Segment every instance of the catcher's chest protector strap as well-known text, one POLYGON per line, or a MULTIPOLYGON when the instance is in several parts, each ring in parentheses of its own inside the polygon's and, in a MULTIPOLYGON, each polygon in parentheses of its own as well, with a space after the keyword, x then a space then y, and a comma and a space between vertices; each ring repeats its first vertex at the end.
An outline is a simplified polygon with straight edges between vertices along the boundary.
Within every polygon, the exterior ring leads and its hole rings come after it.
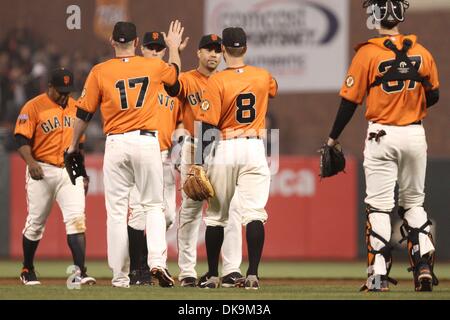
POLYGON ((391 40, 387 39, 384 43, 384 46, 389 49, 395 53, 396 57, 392 65, 388 70, 388 71, 381 76, 377 76, 375 81, 370 85, 370 89, 377 86, 381 85, 382 83, 386 84, 391 81, 402 81, 409 80, 421 83, 425 88, 432 88, 431 84, 426 77, 421 76, 418 71, 419 66, 417 63, 413 65, 412 61, 407 55, 408 50, 412 47, 412 41, 406 38, 403 42, 403 47, 400 51, 391 40))

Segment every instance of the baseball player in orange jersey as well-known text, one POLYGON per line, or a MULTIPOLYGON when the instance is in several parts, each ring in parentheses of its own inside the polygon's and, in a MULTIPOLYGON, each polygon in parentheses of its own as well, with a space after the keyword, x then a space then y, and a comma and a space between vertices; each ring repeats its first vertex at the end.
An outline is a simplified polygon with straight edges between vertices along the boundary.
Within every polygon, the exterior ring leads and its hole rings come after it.
MULTIPOLYGON (((178 99, 169 96, 161 83, 158 93, 158 97, 157 101, 159 114, 158 135, 163 165, 163 176, 164 188, 163 192, 164 204, 164 211, 166 223, 166 231, 170 228, 175 220, 176 212, 176 192, 175 169, 170 156, 170 150, 172 146, 172 135, 176 128, 182 119, 182 115, 178 99)), ((148 255, 145 236, 144 232, 145 228, 145 213, 139 201, 139 193, 136 187, 133 187, 130 196, 129 206, 130 210, 130 214, 128 222, 128 228, 130 259, 130 285, 146 285, 151 283, 150 271, 147 264, 147 257, 148 255)), ((162 32, 146 32, 143 38, 141 50, 145 58, 154 58, 163 59, 166 52, 166 45, 162 32)), ((186 45, 188 38, 180 45, 180 51, 182 51, 186 45)))
MULTIPOLYGON (((221 47, 221 38, 214 34, 203 35, 200 41, 197 53, 199 64, 196 69, 180 74, 179 79, 175 86, 168 89, 169 94, 178 96, 182 103, 183 123, 185 134, 181 152, 181 182, 183 185, 190 167, 193 163, 194 131, 194 121, 199 110, 202 97, 209 76, 217 72, 217 68, 220 63, 222 54, 221 47)), ((197 252, 197 243, 203 208, 203 201, 196 201, 189 198, 182 191, 182 203, 179 215, 178 236, 178 264, 180 269, 179 278, 182 287, 195 287, 197 283, 197 274, 195 269, 197 252)), ((225 229, 224 240, 222 248, 222 287, 234 287, 236 282, 242 279, 240 268, 242 257, 242 233, 241 218, 237 210, 238 205, 235 201, 230 212, 230 220, 225 229)))
POLYGON ((208 272, 200 278, 200 288, 215 288, 219 287, 218 268, 219 253, 224 237, 224 228, 228 223, 230 203, 237 197, 240 209, 242 224, 246 226, 246 233, 248 248, 249 265, 243 285, 247 289, 259 289, 258 269, 264 243, 264 224, 268 218, 265 208, 269 196, 270 180, 270 172, 266 159, 263 138, 265 134, 265 120, 269 97, 275 97, 277 90, 277 83, 268 71, 264 69, 246 65, 243 59, 247 49, 246 42, 246 34, 242 28, 225 28, 222 34, 222 49, 228 68, 211 76, 208 80, 201 107, 196 119, 201 122, 201 135, 197 145, 197 151, 201 151, 200 157, 196 157, 196 163, 205 163, 208 176, 215 190, 215 195, 209 201, 205 222, 207 226, 205 238, 208 261, 208 272), (214 128, 221 130, 213 146, 214 152, 208 152, 211 148, 210 143, 212 139, 208 138, 214 128))
POLYGON ((107 217, 108 262, 113 272, 112 286, 129 288, 129 263, 127 223, 129 196, 131 189, 135 184, 140 196, 140 203, 145 211, 148 253, 148 264, 154 277, 158 280, 160 286, 171 287, 174 282, 166 270, 166 225, 163 209, 163 171, 159 144, 157 135, 158 123, 158 91, 161 83, 174 85, 181 64, 178 49, 180 45, 183 29, 179 20, 171 22, 166 41, 169 51, 169 64, 157 59, 149 59, 134 55, 138 42, 135 24, 127 22, 118 22, 114 27, 111 43, 115 50, 116 57, 93 67, 86 81, 85 87, 79 100, 73 140, 68 152, 69 155, 77 151, 79 139, 100 104, 104 125, 104 131, 107 136, 103 168, 107 217))
POLYGON ((431 291, 437 280, 433 272, 435 250, 430 232, 430 222, 424 209, 424 187, 427 157, 427 145, 422 121, 426 117, 428 108, 437 103, 439 96, 439 87, 438 74, 435 62, 428 50, 418 43, 416 35, 404 35, 399 32, 398 24, 404 20, 404 14, 409 5, 407 1, 400 0, 386 1, 369 0, 364 2, 364 8, 371 7, 373 18, 379 25, 379 35, 358 46, 340 94, 342 102, 328 140, 328 145, 332 146, 350 120, 358 104, 362 104, 366 95, 366 117, 369 122, 364 153, 364 167, 366 179, 366 196, 365 201, 367 208, 366 238, 368 251, 368 280, 361 290, 372 291, 389 291, 388 282, 397 282, 389 277, 392 262, 390 239, 391 235, 390 215, 394 208, 394 189, 397 182, 399 186, 399 214, 403 220, 402 233, 408 244, 408 250, 416 291, 431 291))
POLYGON ((45 224, 55 199, 60 206, 66 227, 67 239, 73 258, 74 263, 79 269, 80 273, 76 275, 74 281, 83 284, 95 284, 95 279, 87 275, 85 264, 85 232, 86 228, 85 219, 85 195, 88 185, 88 179, 78 178, 75 185, 72 184, 67 172, 64 167, 63 152, 69 145, 72 137, 76 111, 75 101, 69 95, 73 88, 73 75, 68 69, 57 69, 52 72, 47 92, 38 96, 26 103, 20 112, 14 132, 18 147, 18 152, 27 164, 26 179, 27 205, 28 213, 22 239, 23 243, 24 259, 21 277, 22 283, 26 285, 36 285, 40 284, 35 272, 33 263, 36 250, 44 232, 45 224))

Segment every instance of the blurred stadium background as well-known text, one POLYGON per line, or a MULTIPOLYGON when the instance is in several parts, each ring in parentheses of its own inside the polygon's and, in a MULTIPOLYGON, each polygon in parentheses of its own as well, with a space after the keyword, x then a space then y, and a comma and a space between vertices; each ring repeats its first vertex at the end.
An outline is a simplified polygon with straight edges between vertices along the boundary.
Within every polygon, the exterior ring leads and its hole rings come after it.
MULTIPOLYGON (((366 125, 362 108, 355 115, 340 139, 348 158, 346 174, 319 182, 317 150, 327 137, 340 100, 338 93, 353 53, 353 47, 376 33, 366 27, 367 16, 360 0, 167 0, 60 0, 12 1, 0 0, 0 259, 0 276, 12 274, 9 261, 19 262, 21 258, 21 233, 26 215, 24 176, 25 165, 15 152, 12 133, 17 115, 24 102, 46 89, 48 71, 60 65, 74 70, 78 97, 88 72, 93 65, 111 57, 112 51, 107 40, 115 22, 119 20, 130 20, 136 23, 140 37, 147 31, 158 30, 165 32, 171 19, 180 19, 185 27, 185 35, 192 39, 182 55, 183 71, 197 67, 196 50, 199 38, 206 33, 220 33, 224 25, 242 25, 249 34, 249 62, 267 67, 280 82, 280 96, 271 102, 268 120, 271 128, 279 128, 279 171, 273 176, 271 196, 268 206, 269 217, 263 260, 268 261, 293 261, 299 263, 298 274, 302 272, 300 262, 308 261, 358 263, 357 273, 352 276, 364 278, 365 243, 364 238, 364 183, 362 167, 362 154, 366 125)), ((450 28, 450 0, 410 0, 411 7, 407 13, 407 20, 401 27, 402 33, 415 33, 436 59, 440 73, 441 97, 439 104, 431 109, 425 124, 428 139, 429 161, 426 185, 426 207, 433 221, 437 244, 437 264, 450 260, 450 216, 449 212, 450 151, 449 126, 450 110, 447 106, 450 96, 450 41, 447 33, 450 28)), ((87 133, 87 165, 91 181, 87 204, 87 259, 106 259, 106 214, 104 204, 101 168, 104 138, 98 113, 87 133)), ((70 257, 59 210, 55 205, 38 251, 38 259, 66 259, 70 257)), ((395 259, 406 261, 405 248, 398 245, 400 221, 393 215, 395 259)), ((170 261, 176 261, 176 234, 173 228, 169 233, 170 261)), ((205 256, 202 233, 199 237, 200 258, 205 256)), ((323 274, 331 272, 324 263, 323 274)), ((323 270, 312 267, 304 270, 323 270)))

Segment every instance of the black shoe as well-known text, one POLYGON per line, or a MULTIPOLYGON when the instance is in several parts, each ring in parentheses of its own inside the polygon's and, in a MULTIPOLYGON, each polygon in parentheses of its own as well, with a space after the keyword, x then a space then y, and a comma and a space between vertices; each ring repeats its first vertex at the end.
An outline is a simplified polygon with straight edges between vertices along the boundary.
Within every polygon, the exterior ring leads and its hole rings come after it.
POLYGON ((219 287, 220 281, 219 277, 215 276, 209 276, 209 274, 207 273, 201 277, 200 278, 198 283, 198 287, 208 289, 214 289, 219 287))
POLYGON ((174 281, 167 269, 159 267, 155 267, 157 268, 152 268, 151 273, 152 278, 157 279, 160 287, 173 287, 174 285, 174 281))
POLYGON ((433 276, 431 272, 431 270, 427 263, 423 263, 417 267, 417 284, 415 290, 419 292, 431 292, 433 288, 433 276))
POLYGON ((183 278, 180 282, 181 287, 196 287, 196 283, 197 279, 193 277, 185 277, 187 278, 183 278))
POLYGON ((130 285, 140 285, 142 284, 141 275, 141 271, 139 270, 132 270, 129 274, 130 281, 130 285))
POLYGON ((39 281, 38 280, 34 269, 31 269, 23 268, 21 272, 20 278, 23 284, 32 286, 33 285, 39 285, 42 283, 39 281))
POLYGON ((225 288, 239 287, 243 287, 245 283, 245 277, 244 277, 238 272, 234 272, 222 277, 221 284, 221 286, 225 288))
POLYGON ((140 270, 141 274, 141 284, 144 285, 152 285, 154 284, 152 280, 151 273, 148 267, 145 268, 140 270))

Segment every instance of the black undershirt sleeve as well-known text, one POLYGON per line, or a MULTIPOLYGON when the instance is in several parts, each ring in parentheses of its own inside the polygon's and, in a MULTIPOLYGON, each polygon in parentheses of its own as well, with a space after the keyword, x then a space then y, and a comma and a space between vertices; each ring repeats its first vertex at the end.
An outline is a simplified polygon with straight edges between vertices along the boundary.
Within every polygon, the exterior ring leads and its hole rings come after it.
POLYGON ((18 149, 23 146, 26 145, 30 145, 31 147, 31 140, 20 134, 16 134, 15 137, 16 148, 18 149))
POLYGON ((77 107, 76 117, 86 122, 90 121, 92 118, 94 114, 92 113, 90 113, 82 109, 78 108, 77 107))
POLYGON ((426 100, 427 108, 429 108, 434 105, 439 101, 439 89, 435 89, 435 90, 426 91, 426 100))
POLYGON ((341 104, 337 113, 336 118, 334 123, 330 134, 329 137, 335 140, 340 136, 345 127, 351 119, 358 105, 355 103, 348 100, 342 97, 341 104))
POLYGON ((180 90, 180 84, 178 79, 175 84, 172 86, 167 86, 165 83, 164 87, 166 91, 171 97, 175 97, 179 94, 180 90))

